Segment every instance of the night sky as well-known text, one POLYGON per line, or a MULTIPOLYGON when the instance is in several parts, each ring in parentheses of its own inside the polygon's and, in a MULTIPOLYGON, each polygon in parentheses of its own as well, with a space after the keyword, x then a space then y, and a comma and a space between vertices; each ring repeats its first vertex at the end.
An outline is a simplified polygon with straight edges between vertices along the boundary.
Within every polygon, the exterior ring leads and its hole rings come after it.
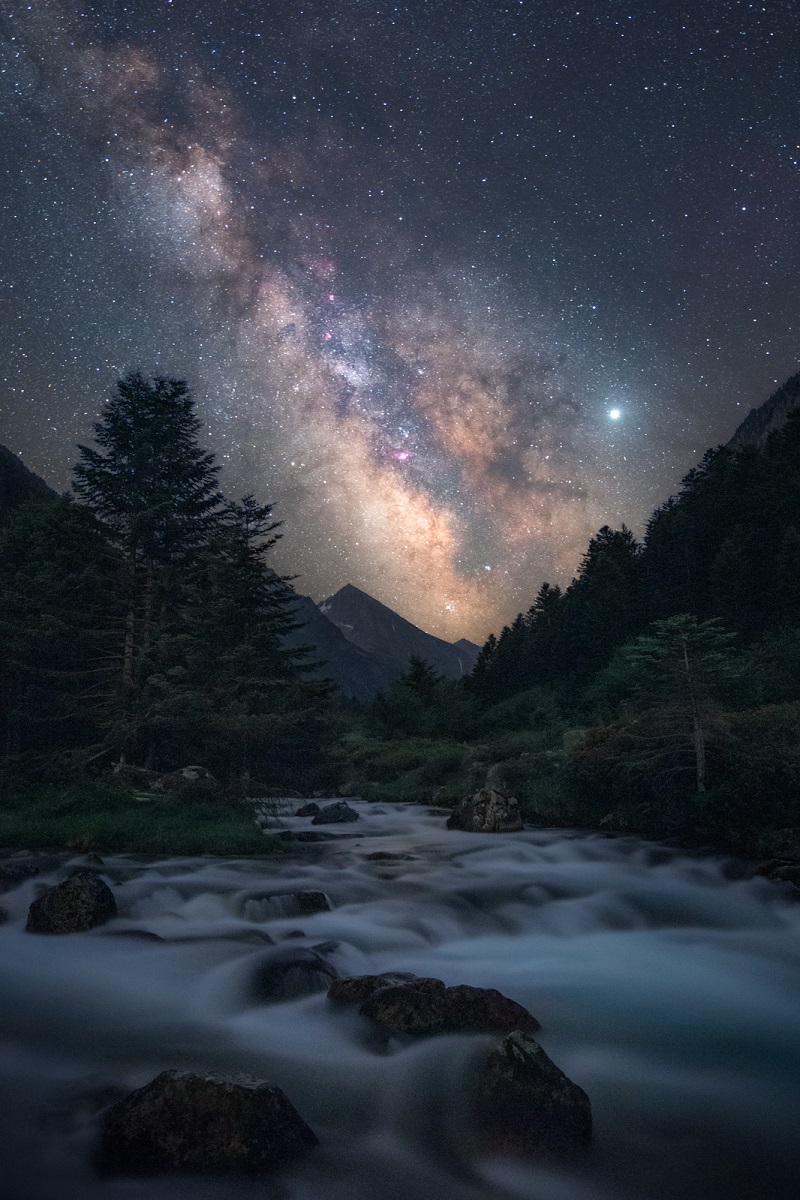
POLYGON ((542 580, 568 582, 592 533, 603 524, 641 526, 708 446, 727 440, 746 413, 797 369, 800 356, 800 10, 795 0, 661 0, 657 3, 434 0, 385 5, 354 0, 144 0, 137 2, 3 4, 0 44, 0 238, 0 439, 57 488, 67 488, 72 466, 119 374, 134 368, 189 379, 228 493, 274 502, 285 533, 274 565, 299 575, 297 588, 320 599, 351 581, 432 633, 480 641, 531 602, 542 580))

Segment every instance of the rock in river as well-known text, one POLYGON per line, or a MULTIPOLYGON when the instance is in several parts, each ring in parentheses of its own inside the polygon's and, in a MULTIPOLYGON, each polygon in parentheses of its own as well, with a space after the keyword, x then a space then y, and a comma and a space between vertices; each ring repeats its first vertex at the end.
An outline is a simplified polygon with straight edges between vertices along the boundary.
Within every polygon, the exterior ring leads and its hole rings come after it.
POLYGON ((388 973, 381 975, 354 977, 337 980, 329 988, 328 999, 335 1004, 361 1003, 360 1012, 385 1033, 425 1035, 448 1033, 486 1033, 522 1030, 532 1033, 540 1028, 539 1021, 521 1005, 494 989, 480 988, 465 985, 446 987, 443 981, 433 978, 421 978, 403 973, 388 973))
POLYGON ((337 801, 321 809, 312 819, 312 825, 353 822, 359 819, 359 814, 344 801, 337 801))
POLYGON ((430 978, 421 978, 405 972, 387 972, 382 974, 348 977, 334 981, 328 991, 328 1000, 332 1003, 340 1005, 362 1003, 379 991, 399 985, 413 984, 416 989, 425 991, 436 990, 442 991, 446 987, 441 980, 430 978))
POLYGON ((259 956, 249 975, 247 987, 250 998, 259 1003, 278 1003, 327 989, 338 974, 335 968, 325 960, 319 952, 301 947, 294 947, 267 951, 263 956, 259 956))
POLYGON ((485 788, 459 802, 446 823, 447 828, 479 833, 498 832, 515 832, 524 829, 517 799, 490 788, 485 788))
POLYGON ((496 990, 461 986, 437 989, 421 989, 414 982, 381 989, 362 1004, 360 1012, 387 1034, 418 1034, 507 1032, 518 1028, 532 1033, 539 1029, 539 1022, 523 1007, 496 990))
POLYGON ((165 1071, 145 1086, 135 1091, 107 1110, 95 1162, 103 1173, 146 1174, 172 1170, 262 1173, 294 1159, 317 1144, 317 1138, 280 1089, 248 1076, 203 1075, 182 1071, 165 1071))
POLYGON ((331 910, 331 904, 326 894, 320 891, 307 890, 288 893, 276 893, 248 897, 244 903, 244 914, 249 920, 262 921, 277 918, 295 916, 306 916, 331 910))
POLYGON ((27 932, 47 934, 64 934, 86 931, 104 923, 118 912, 113 893, 105 882, 94 874, 87 871, 75 875, 48 890, 30 905, 26 927, 27 932))
POLYGON ((23 859, 0 861, 0 891, 10 890, 22 882, 38 874, 40 869, 35 862, 23 859))
POLYGON ((301 806, 295 812, 295 816, 300 817, 304 817, 308 816, 312 817, 316 815, 321 811, 320 806, 318 803, 312 801, 301 806))
POLYGON ((553 1063, 535 1039, 527 1033, 516 1031, 508 1035, 490 1052, 481 1069, 473 1097, 473 1118, 476 1137, 482 1152, 494 1154, 525 1154, 547 1159, 568 1157, 588 1148, 591 1140, 591 1109, 588 1095, 553 1063))

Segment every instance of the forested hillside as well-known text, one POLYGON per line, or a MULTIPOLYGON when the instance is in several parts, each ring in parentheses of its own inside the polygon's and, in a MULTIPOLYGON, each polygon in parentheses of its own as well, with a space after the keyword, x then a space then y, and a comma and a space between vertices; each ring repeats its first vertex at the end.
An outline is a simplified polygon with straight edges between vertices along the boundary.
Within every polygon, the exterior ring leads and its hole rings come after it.
POLYGON ((684 480, 680 491, 653 513, 640 543, 628 529, 602 528, 590 542, 574 580, 564 589, 543 582, 527 610, 485 644, 472 674, 459 694, 418 665, 368 711, 364 739, 353 738, 352 784, 376 796, 412 796, 423 791, 448 803, 489 776, 517 794, 534 820, 604 824, 608 828, 691 832, 749 846, 800 823, 800 410, 783 406, 780 426, 767 436, 710 450, 684 480), (428 738, 426 756, 421 754, 420 737, 428 738))

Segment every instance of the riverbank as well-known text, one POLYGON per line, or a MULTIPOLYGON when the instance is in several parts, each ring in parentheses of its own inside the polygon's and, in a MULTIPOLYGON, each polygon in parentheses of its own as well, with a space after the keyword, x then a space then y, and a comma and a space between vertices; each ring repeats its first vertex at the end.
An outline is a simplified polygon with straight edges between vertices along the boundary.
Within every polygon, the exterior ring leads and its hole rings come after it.
POLYGON ((156 855, 266 855, 282 853, 282 844, 277 838, 265 835, 255 824, 252 806, 209 799, 182 800, 171 797, 138 796, 107 782, 39 790, 38 794, 32 789, 4 796, 0 816, 0 846, 15 849, 156 855))

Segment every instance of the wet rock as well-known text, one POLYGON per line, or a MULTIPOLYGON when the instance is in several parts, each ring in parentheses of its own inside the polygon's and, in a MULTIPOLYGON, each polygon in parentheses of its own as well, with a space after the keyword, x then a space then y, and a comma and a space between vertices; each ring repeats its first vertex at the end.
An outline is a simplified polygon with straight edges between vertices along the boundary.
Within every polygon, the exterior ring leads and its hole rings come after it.
POLYGON ((517 800, 490 788, 485 788, 460 801, 446 823, 447 828, 479 833, 498 832, 515 832, 523 829, 523 824, 517 800))
POLYGON ((105 1117, 95 1162, 103 1173, 142 1175, 172 1170, 263 1173, 294 1159, 318 1144, 315 1135, 279 1088, 248 1076, 199 1075, 191 1072, 167 1071, 110 1108, 105 1117))
POLYGON ((307 817, 314 816, 321 811, 319 803, 311 802, 302 806, 295 811, 295 816, 300 817, 307 817))
POLYGON ((84 871, 49 889, 30 905, 26 927, 27 932, 47 934, 64 934, 86 931, 104 923, 117 914, 117 905, 112 892, 105 882, 92 873, 84 871))
POLYGON ((367 861, 413 861, 415 856, 407 854, 395 853, 384 851, 377 851, 365 855, 367 861))
POLYGON ((0 892, 8 891, 26 880, 39 874, 40 867, 34 862, 27 859, 17 859, 0 862, 0 892))
POLYGON ((249 998, 256 1003, 277 1003, 326 990, 338 976, 337 970, 316 951, 302 947, 282 947, 261 957, 250 971, 247 987, 249 998))
POLYGON ((461 986, 445 988, 423 988, 416 980, 378 990, 362 1004, 360 1012, 386 1033, 424 1035, 451 1033, 483 1033, 519 1030, 532 1033, 540 1028, 539 1022, 525 1008, 496 990, 461 986))
POLYGON ((343 800, 324 806, 312 819, 312 824, 350 823, 359 819, 359 814, 343 800))
POLYGON ((400 985, 412 984, 422 991, 443 991, 445 987, 443 981, 431 978, 420 978, 411 973, 395 972, 388 972, 380 974, 341 978, 332 983, 328 991, 328 999, 331 1003, 343 1005, 361 1003, 380 991, 400 985))
POLYGON ((482 1152, 496 1154, 523 1154, 549 1159, 571 1156, 588 1148, 591 1140, 591 1108, 588 1095, 553 1063, 535 1039, 527 1032, 513 1031, 490 1052, 481 1069, 473 1096, 473 1118, 476 1136, 482 1152))
POLYGON ((246 900, 244 906, 244 914, 248 919, 258 921, 287 917, 306 916, 321 912, 331 911, 330 901, 324 892, 308 890, 288 893, 280 893, 263 896, 251 897, 246 900))

